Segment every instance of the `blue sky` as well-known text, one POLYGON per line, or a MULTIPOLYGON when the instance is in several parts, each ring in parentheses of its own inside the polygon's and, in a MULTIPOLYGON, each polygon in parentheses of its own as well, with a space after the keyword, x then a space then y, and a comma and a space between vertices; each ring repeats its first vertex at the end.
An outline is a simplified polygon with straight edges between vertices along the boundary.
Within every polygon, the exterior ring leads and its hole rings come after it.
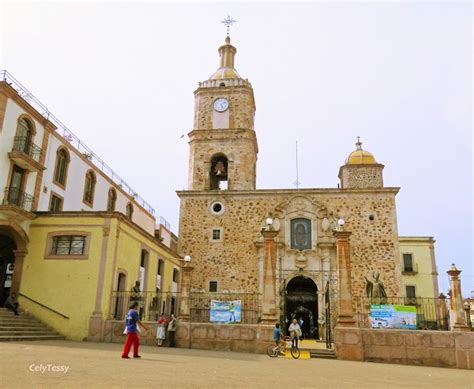
POLYGON ((383 164, 385 185, 401 187, 397 200, 399 234, 404 235, 434 236, 441 291, 448 288, 446 271, 454 261, 461 270, 464 294, 474 289, 472 226, 472 13, 470 3, 385 2, 297 3, 74 3, 10 3, 3 5, 1 67, 8 70, 40 99, 61 120, 113 168, 169 221, 177 233, 179 205, 175 190, 187 187, 188 145, 180 136, 192 130, 194 105, 193 94, 198 82, 207 79, 218 67, 218 49, 225 37, 225 28, 219 23, 228 13, 239 21, 231 32, 232 42, 237 48, 236 69, 253 83, 257 105, 256 128, 260 148, 257 170, 258 188, 287 188, 295 181, 295 140, 299 142, 299 178, 302 187, 337 187, 338 168, 353 149, 356 136, 361 136, 364 146, 383 164))

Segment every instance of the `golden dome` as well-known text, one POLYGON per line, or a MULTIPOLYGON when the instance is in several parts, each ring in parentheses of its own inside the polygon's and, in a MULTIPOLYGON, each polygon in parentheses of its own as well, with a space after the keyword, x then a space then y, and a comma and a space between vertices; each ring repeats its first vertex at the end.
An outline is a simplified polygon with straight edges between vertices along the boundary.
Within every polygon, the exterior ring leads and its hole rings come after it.
POLYGON ((218 79, 218 80, 222 79, 237 78, 241 78, 241 77, 234 68, 229 68, 223 67, 225 68, 220 68, 209 78, 212 79, 218 79))
POLYGON ((362 144, 358 136, 358 142, 357 140, 356 145, 357 149, 354 151, 350 153, 346 160, 346 165, 369 164, 377 164, 377 163, 374 156, 369 152, 362 149, 362 144))
POLYGON ((220 66, 218 70, 212 75, 211 75, 210 79, 218 80, 222 79, 237 78, 241 79, 241 77, 238 73, 234 67, 234 58, 237 51, 235 47, 231 45, 231 41, 228 35, 225 40, 225 44, 219 48, 220 62, 220 66))

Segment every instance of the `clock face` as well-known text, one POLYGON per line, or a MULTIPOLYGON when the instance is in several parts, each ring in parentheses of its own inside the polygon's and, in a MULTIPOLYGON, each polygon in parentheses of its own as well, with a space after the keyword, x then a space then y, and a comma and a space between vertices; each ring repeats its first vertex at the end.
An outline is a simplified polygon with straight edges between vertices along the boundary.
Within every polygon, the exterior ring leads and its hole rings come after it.
POLYGON ((223 112, 227 110, 229 106, 229 101, 225 98, 217 98, 214 102, 214 109, 219 112, 223 112))

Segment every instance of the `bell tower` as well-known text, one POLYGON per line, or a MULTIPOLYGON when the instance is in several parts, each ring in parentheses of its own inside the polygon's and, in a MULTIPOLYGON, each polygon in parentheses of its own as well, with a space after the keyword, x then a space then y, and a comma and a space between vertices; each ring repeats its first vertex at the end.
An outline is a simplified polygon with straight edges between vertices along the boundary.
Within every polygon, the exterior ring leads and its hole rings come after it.
POLYGON ((189 190, 254 190, 256 186, 256 166, 258 146, 254 128, 255 103, 253 91, 251 84, 240 76, 234 67, 234 60, 237 50, 232 44, 228 34, 223 45, 219 48, 220 66, 214 74, 207 80, 199 83, 198 89, 194 92, 195 98, 194 127, 188 135, 190 148, 189 171, 189 190))

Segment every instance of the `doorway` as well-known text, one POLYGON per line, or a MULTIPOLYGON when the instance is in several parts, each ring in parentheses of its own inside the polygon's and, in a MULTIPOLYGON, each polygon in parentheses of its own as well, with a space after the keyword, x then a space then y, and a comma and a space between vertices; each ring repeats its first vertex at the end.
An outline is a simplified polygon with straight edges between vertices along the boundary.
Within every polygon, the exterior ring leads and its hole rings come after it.
POLYGON ((289 281, 286 287, 285 295, 286 315, 285 321, 286 323, 286 332, 290 324, 293 319, 297 319, 301 326, 302 333, 304 338, 312 338, 317 339, 319 338, 318 327, 318 301, 317 286, 311 278, 303 276, 297 276, 289 281))
POLYGON ((15 241, 6 235, 0 234, 0 306, 3 307, 6 299, 9 295, 12 284, 15 256, 14 251, 17 247, 15 241))

